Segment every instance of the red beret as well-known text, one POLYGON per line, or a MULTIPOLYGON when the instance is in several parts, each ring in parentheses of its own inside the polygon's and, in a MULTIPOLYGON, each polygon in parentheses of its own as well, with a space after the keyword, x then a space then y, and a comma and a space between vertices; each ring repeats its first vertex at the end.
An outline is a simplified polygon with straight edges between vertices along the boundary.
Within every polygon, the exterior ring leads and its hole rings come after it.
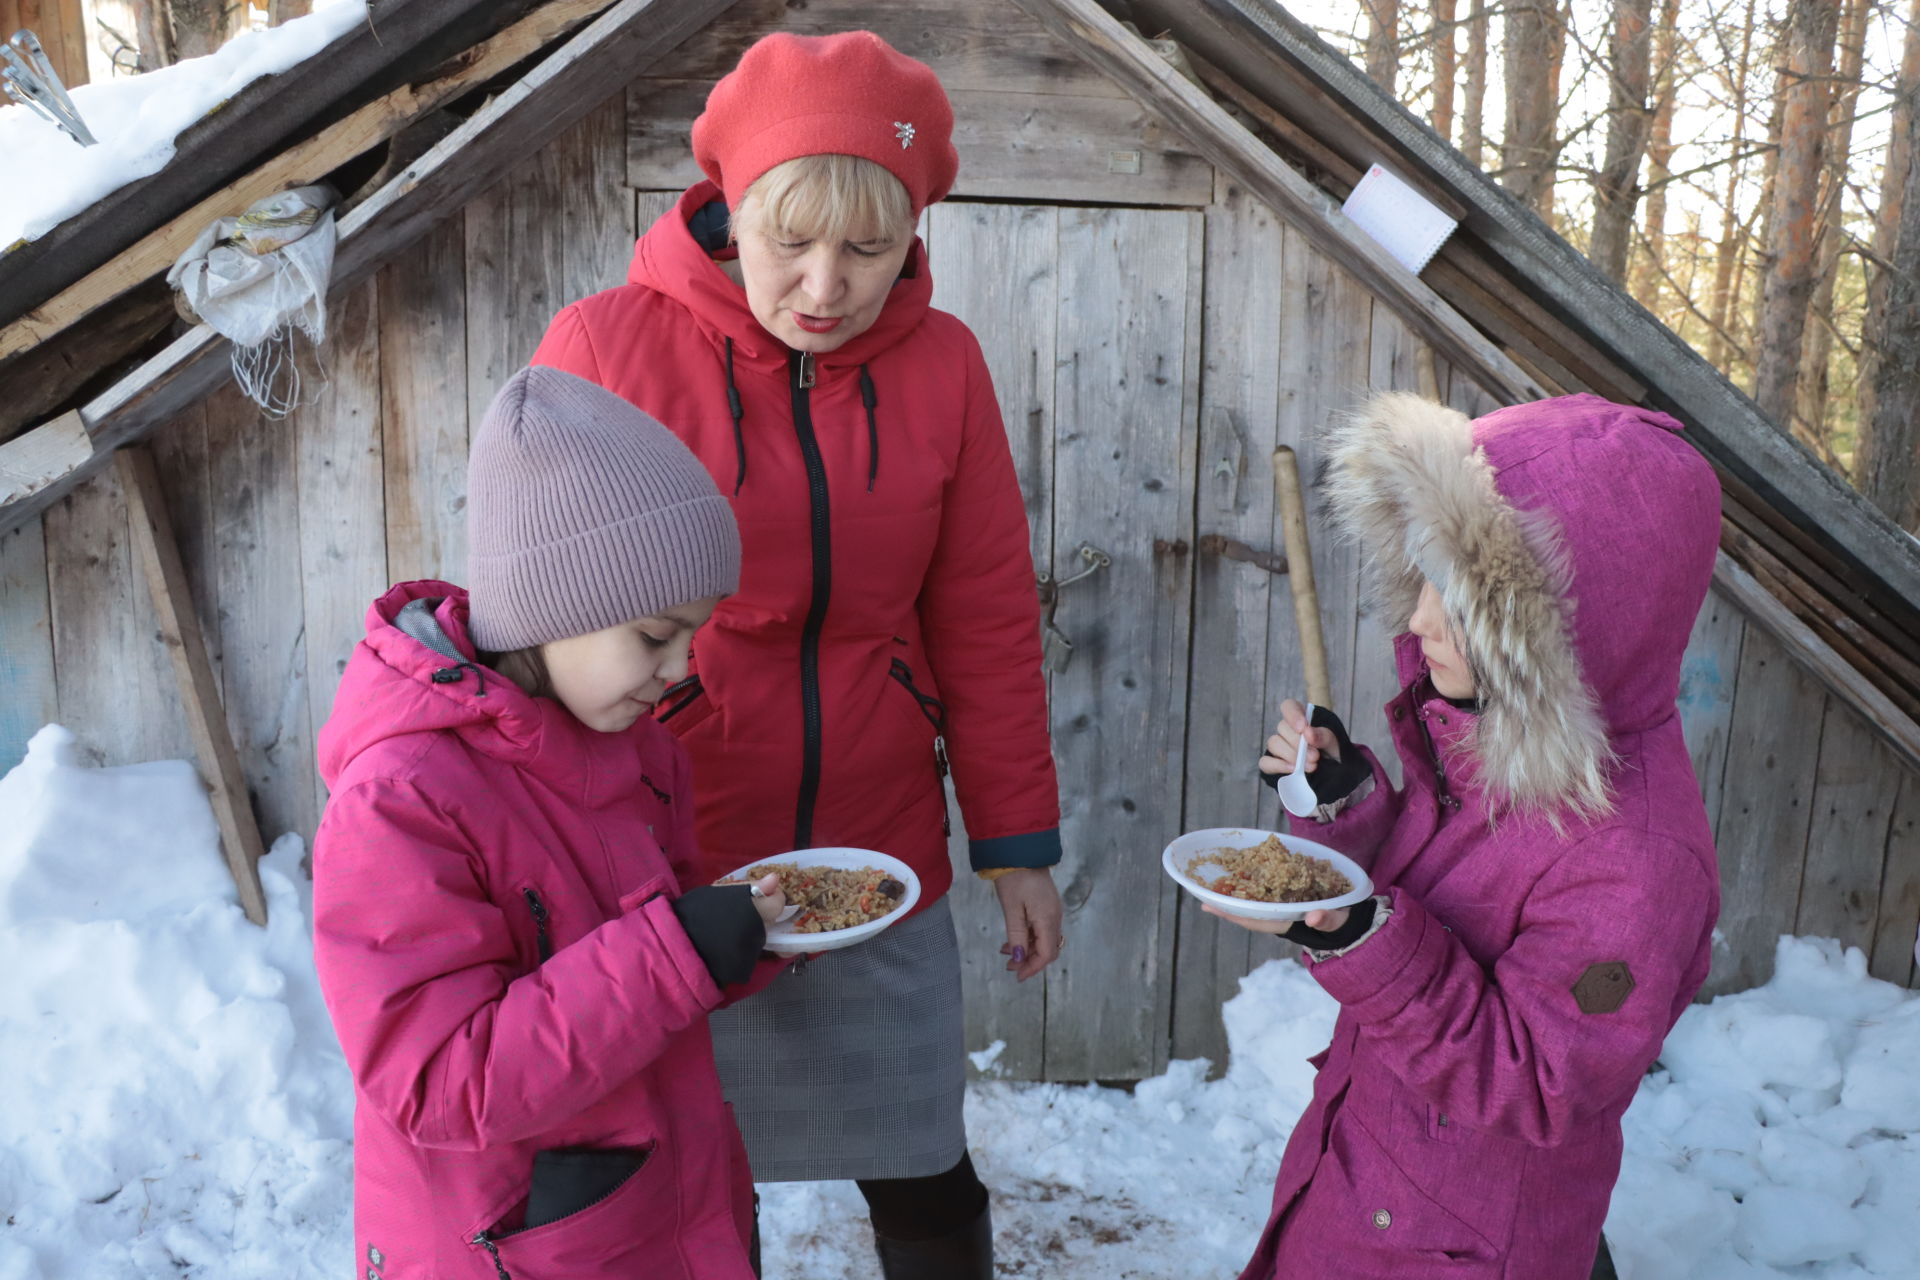
POLYGON ((844 154, 876 162, 899 179, 910 195, 915 212, 945 197, 954 182, 959 160, 952 144, 953 109, 937 77, 927 65, 900 53, 871 31, 856 31, 819 37, 774 33, 747 49, 738 66, 716 84, 691 132, 696 161, 722 189, 729 207, 736 207, 754 181, 779 164, 807 155, 844 154))

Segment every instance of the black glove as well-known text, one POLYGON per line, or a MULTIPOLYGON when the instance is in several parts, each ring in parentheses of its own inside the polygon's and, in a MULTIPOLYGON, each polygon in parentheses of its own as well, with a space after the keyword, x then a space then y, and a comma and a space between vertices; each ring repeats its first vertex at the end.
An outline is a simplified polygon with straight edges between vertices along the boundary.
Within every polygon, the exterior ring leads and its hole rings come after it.
POLYGON ((1308 927, 1303 921, 1295 922, 1281 936, 1306 948, 1321 951, 1336 951, 1351 945, 1362 937, 1372 925, 1377 905, 1377 898, 1370 897, 1350 907, 1347 921, 1336 930, 1326 931, 1308 927))
MULTIPOLYGON (((1336 761, 1324 751, 1315 768, 1305 775, 1318 801, 1322 804, 1330 804, 1351 794, 1371 773, 1370 765, 1351 740, 1341 719, 1329 709, 1315 704, 1310 723, 1312 727, 1329 729, 1334 734, 1340 758, 1336 761)), ((1277 790, 1279 776, 1262 772, 1258 775, 1267 785, 1277 790)))
POLYGON ((745 982, 752 974, 756 961, 766 942, 766 930, 747 885, 703 886, 688 890, 672 904, 679 921, 717 985, 745 982))

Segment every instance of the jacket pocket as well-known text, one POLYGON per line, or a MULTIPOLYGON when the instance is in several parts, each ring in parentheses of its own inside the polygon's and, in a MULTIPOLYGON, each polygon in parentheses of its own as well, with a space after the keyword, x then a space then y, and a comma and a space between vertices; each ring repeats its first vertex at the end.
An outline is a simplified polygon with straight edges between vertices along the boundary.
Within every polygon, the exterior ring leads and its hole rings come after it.
POLYGON ((945 792, 946 780, 950 771, 945 739, 946 721, 946 707, 942 701, 921 691, 917 686, 912 668, 899 657, 890 659, 890 677, 908 692, 933 730, 934 735, 932 743, 936 780, 941 796, 943 834, 951 836, 951 815, 947 808, 945 792))
POLYGON ((589 1208, 617 1192, 623 1183, 640 1172, 654 1151, 653 1144, 638 1148, 568 1148, 539 1151, 535 1154, 524 1229, 532 1230, 589 1208))
MULTIPOLYGON (((1484 1235, 1415 1184, 1387 1148, 1346 1108, 1341 1109, 1331 1126, 1327 1151, 1312 1178, 1300 1208, 1302 1219, 1296 1241, 1303 1254, 1344 1259, 1343 1274, 1368 1278, 1428 1273, 1436 1263, 1444 1266, 1449 1277, 1493 1277, 1502 1271, 1502 1252, 1484 1235)), ((1460 1193, 1471 1197, 1479 1189, 1469 1183, 1460 1193)))
POLYGON ((468 1234, 467 1248, 491 1264, 497 1280, 600 1280, 609 1275, 642 1275, 670 1253, 679 1218, 678 1191, 671 1176, 661 1170, 657 1142, 642 1147, 593 1150, 575 1149, 537 1153, 527 1205, 527 1225, 513 1231, 487 1226, 468 1234), (565 1210, 563 1216, 540 1222, 533 1215, 565 1210))

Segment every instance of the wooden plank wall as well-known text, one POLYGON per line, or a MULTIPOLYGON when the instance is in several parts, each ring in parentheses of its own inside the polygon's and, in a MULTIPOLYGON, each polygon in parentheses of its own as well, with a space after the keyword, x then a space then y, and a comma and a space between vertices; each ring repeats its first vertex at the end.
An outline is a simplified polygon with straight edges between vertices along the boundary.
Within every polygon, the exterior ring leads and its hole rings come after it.
MULTIPOLYGON (((1249 969, 1286 949, 1201 916, 1157 872, 1164 837, 1184 827, 1277 822, 1274 798, 1252 779, 1252 759, 1280 700, 1303 687, 1288 578, 1200 551, 1206 534, 1280 551, 1271 456, 1280 444, 1300 452, 1336 707, 1361 737, 1383 740, 1391 620, 1374 615, 1363 598, 1355 552, 1329 535, 1319 481, 1322 425, 1373 388, 1418 388, 1422 352, 1404 324, 1302 236, 1140 120, 1111 87, 1063 58, 1017 11, 994 3, 932 10, 900 0, 819 0, 803 9, 745 0, 677 66, 692 84, 712 75, 770 20, 802 30, 868 22, 937 67, 979 122, 1011 119, 984 95, 1039 96, 1017 131, 962 130, 973 200, 937 206, 923 223, 940 301, 982 337, 1026 493, 1036 562, 1069 573, 1082 540, 1115 554, 1113 569, 1065 592, 1059 620, 1080 647, 1052 686, 1069 852, 1061 873, 1074 943, 1048 979, 1017 986, 1002 973, 1003 926, 991 893, 964 874, 955 900, 969 994, 969 1048, 1005 1041, 997 1067, 1010 1078, 1129 1078, 1157 1072, 1171 1056, 1225 1059, 1219 1009, 1249 969), (1118 172, 1045 121, 1058 98, 1103 119, 1100 147, 1143 155, 1139 173, 1118 172)), ((324 800, 311 752, 370 599, 392 580, 463 572, 464 464, 471 432, 500 383, 525 361, 558 306, 623 279, 633 234, 670 206, 685 167, 685 91, 645 81, 600 109, 337 306, 319 396, 287 421, 269 421, 227 391, 168 426, 153 443, 264 834, 311 834, 324 800), (652 113, 673 92, 681 115, 652 113)), ((1711 992, 1765 980, 1780 932, 1819 933, 1865 949, 1876 976, 1914 985, 1913 938, 1920 915, 1920 779, 1716 593, 1696 623, 1679 694, 1688 741, 1721 848, 1726 903, 1711 992)), ((0 543, 0 769, 12 766, 37 725, 58 718, 107 764, 192 752, 177 693, 130 550, 124 506, 110 472, 0 543)), ((1493 407, 1483 390, 1437 362, 1438 393, 1471 414, 1493 407)))

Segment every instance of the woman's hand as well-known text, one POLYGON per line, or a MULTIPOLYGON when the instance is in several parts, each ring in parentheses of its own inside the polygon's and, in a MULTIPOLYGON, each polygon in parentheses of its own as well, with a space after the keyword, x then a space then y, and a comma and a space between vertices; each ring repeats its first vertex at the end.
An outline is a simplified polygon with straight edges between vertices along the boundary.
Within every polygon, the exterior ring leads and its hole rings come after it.
POLYGON ((1257 764, 1262 774, 1276 776, 1291 772, 1304 739, 1306 751, 1304 771, 1311 772, 1317 769, 1322 753, 1337 763, 1341 758, 1337 738, 1331 728, 1310 728, 1304 704, 1289 698, 1281 707, 1281 719, 1274 733, 1267 739, 1265 751, 1257 764))
POLYGON ((777 874, 770 874, 751 886, 753 904, 764 926, 772 925, 786 905, 786 899, 777 874))
POLYGON ((1015 973, 1022 982, 1039 974, 1059 956, 1062 946, 1063 905, 1049 869, 1015 869, 993 881, 1005 918, 1008 939, 1000 953, 1009 957, 1007 970, 1015 973))
MULTIPOLYGON (((1253 932, 1274 935, 1284 935, 1296 922, 1292 920, 1255 919, 1234 915, 1212 904, 1202 905, 1202 911, 1253 932)), ((1329 910, 1317 910, 1308 912, 1303 921, 1307 927, 1325 932, 1335 932, 1346 923, 1350 913, 1346 907, 1329 910)))

